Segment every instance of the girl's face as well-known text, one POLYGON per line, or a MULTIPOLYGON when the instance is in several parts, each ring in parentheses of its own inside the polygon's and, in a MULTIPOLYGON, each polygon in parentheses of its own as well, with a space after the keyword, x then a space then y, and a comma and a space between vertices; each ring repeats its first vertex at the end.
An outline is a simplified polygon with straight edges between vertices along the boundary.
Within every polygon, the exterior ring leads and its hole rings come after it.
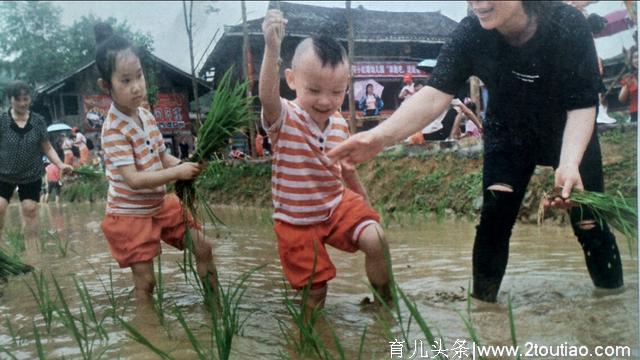
POLYGON ((23 115, 27 113, 31 104, 31 97, 26 91, 22 91, 18 97, 13 96, 10 98, 11 106, 15 113, 19 115, 23 115))
POLYGON ((138 56, 130 50, 121 53, 116 57, 115 68, 111 78, 111 96, 115 104, 124 114, 131 116, 137 114, 137 109, 146 98, 146 82, 138 56))
POLYGON ((524 11, 522 1, 468 1, 468 3, 474 13, 478 18, 483 29, 488 30, 504 28, 509 26, 509 20, 513 21, 515 16, 519 16, 524 14, 524 11))
POLYGON ((372 95, 373 93, 373 86, 371 85, 367 85, 366 90, 367 95, 372 95))

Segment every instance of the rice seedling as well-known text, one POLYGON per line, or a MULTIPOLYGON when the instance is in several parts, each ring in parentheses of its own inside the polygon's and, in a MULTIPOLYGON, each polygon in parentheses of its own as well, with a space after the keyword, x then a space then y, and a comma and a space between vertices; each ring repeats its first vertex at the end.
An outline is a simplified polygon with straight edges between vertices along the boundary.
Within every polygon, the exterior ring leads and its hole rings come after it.
POLYGON ((240 304, 247 290, 246 281, 256 272, 262 269, 266 265, 262 265, 244 273, 238 278, 227 285, 226 289, 218 282, 217 289, 212 289, 208 278, 203 280, 204 288, 205 304, 209 304, 209 312, 211 315, 211 323, 212 333, 215 343, 218 358, 221 360, 226 360, 230 358, 232 344, 234 336, 240 333, 250 315, 249 313, 242 321, 240 315, 240 304))
MULTIPOLYGON (((230 359, 232 344, 234 336, 240 333, 250 314, 243 319, 240 318, 240 304, 247 289, 246 282, 253 274, 264 267, 264 265, 244 273, 225 288, 218 284, 218 290, 212 288, 208 279, 196 283, 195 287, 205 299, 205 304, 210 314, 210 322, 206 327, 210 330, 209 343, 203 343, 194 335, 179 307, 174 307, 174 313, 199 359, 215 359, 226 360, 230 359)), ((117 316, 120 322, 129 333, 131 338, 135 341, 146 347, 164 359, 171 359, 172 357, 158 348, 128 323, 117 316)), ((191 267, 191 273, 198 273, 191 267)))
POLYGON ((174 360, 171 356, 154 345, 145 337, 134 327, 117 315, 115 315, 118 321, 128 332, 128 336, 133 340, 141 344, 150 350, 157 355, 162 359, 167 360, 174 360))
POLYGON ((21 227, 6 228, 6 239, 10 246, 14 256, 25 251, 25 236, 23 231, 21 227))
POLYGON ((39 311, 42 316, 45 323, 47 333, 51 332, 50 331, 54 313, 56 309, 56 306, 50 295, 48 282, 43 272, 33 272, 32 275, 35 285, 35 290, 27 282, 26 284, 36 302, 39 311))
POLYGON ((164 325, 165 318, 164 313, 164 290, 162 272, 162 266, 161 255, 158 255, 157 260, 158 267, 156 279, 156 288, 154 302, 154 308, 159 318, 161 325, 164 325))
POLYGON ((99 320, 96 314, 92 301, 85 283, 82 279, 79 280, 75 277, 73 278, 77 292, 84 307, 86 313, 88 317, 93 323, 95 327, 96 331, 100 336, 103 340, 108 340, 108 335, 106 331, 103 326, 104 321, 106 316, 99 320))
POLYGON ((73 173, 92 180, 95 179, 100 179, 104 177, 104 174, 99 170, 92 166, 88 165, 84 165, 79 167, 72 170, 73 173))
MULTIPOLYGON (((467 313, 468 319, 463 314, 456 310, 459 316, 462 320, 475 346, 481 346, 481 343, 477 334, 477 332, 473 324, 473 321, 471 315, 471 288, 472 287, 468 286, 467 291, 467 313)), ((482 360, 487 359, 479 354, 478 358, 482 360)))
POLYGON ((33 267, 30 266, 21 262, 13 256, 7 255, 0 247, 0 279, 6 278, 6 277, 14 275, 18 275, 32 271, 33 267))
POLYGON ((58 232, 56 231, 52 231, 54 232, 47 232, 47 235, 53 240, 55 244, 59 254, 62 258, 66 258, 68 251, 69 241, 68 239, 62 240, 58 232))
POLYGON ((11 321, 7 315, 5 318, 5 325, 8 331, 10 336, 11 336, 12 342, 14 346, 18 346, 18 338, 17 333, 13 327, 11 321))
MULTIPOLYGON (((637 225, 638 221, 636 199, 630 198, 626 198, 620 193, 613 195, 598 192, 573 190, 568 200, 574 203, 590 210, 593 214, 597 222, 602 226, 605 221, 608 224, 613 228, 623 234, 627 240, 629 251, 633 258, 633 245, 637 240, 637 225)), ((538 217, 538 223, 542 225, 544 218, 544 208, 543 203, 544 199, 552 199, 561 196, 562 188, 556 188, 549 193, 545 193, 539 206, 538 217)))
POLYGON ((41 360, 45 360, 44 350, 42 345, 41 338, 40 334, 36 325, 34 321, 33 323, 33 329, 35 341, 36 349, 38 355, 38 359, 41 360))
POLYGON ((77 318, 73 315, 56 278, 52 276, 53 283, 56 290, 58 301, 62 304, 61 308, 57 308, 56 312, 59 318, 77 344, 83 359, 90 359, 99 358, 107 351, 106 347, 99 352, 94 353, 97 344, 102 336, 101 331, 97 328, 90 328, 83 312, 81 308, 77 318), (91 338, 90 330, 94 332, 91 338))
POLYGON ((310 356, 314 355, 322 358, 326 348, 315 328, 317 322, 323 314, 323 310, 317 307, 312 309, 310 313, 305 314, 306 303, 310 286, 306 286, 302 291, 301 296, 301 304, 296 305, 285 289, 284 304, 287 312, 293 321, 296 331, 289 330, 286 325, 280 320, 278 320, 279 328, 286 342, 287 346, 293 348, 295 352, 298 356, 310 356))
MULTIPOLYGON (((518 348, 518 344, 517 340, 515 322, 513 314, 512 302, 511 295, 509 295, 508 300, 508 312, 512 344, 514 348, 518 348)), ((517 359, 519 360, 521 358, 519 352, 517 355, 517 359)))
POLYGON ((13 360, 17 360, 18 358, 12 353, 7 349, 4 346, 0 345, 0 353, 4 353, 9 359, 13 360))
MULTIPOLYGON (((235 70, 231 68, 224 75, 215 92, 211 107, 206 120, 199 128, 197 137, 198 141, 193 154, 189 160, 193 162, 208 161, 211 155, 224 149, 228 144, 228 139, 236 133, 240 128, 249 124, 251 105, 253 98, 246 96, 247 82, 234 86, 231 81, 235 70)), ((181 200, 185 208, 195 212, 196 193, 194 180, 177 181, 175 185, 176 193, 181 200)))

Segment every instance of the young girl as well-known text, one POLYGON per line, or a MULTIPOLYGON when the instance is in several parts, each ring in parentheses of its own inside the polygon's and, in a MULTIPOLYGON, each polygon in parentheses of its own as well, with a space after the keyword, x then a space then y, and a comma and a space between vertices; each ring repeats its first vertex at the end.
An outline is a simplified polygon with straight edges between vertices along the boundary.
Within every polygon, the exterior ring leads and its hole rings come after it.
MULTIPOLYGON (((111 26, 100 24, 95 26, 96 42, 96 65, 100 75, 98 86, 112 98, 113 102, 102 128, 102 144, 107 177, 109 181, 108 199, 105 217, 102 223, 102 229, 108 242, 112 255, 121 267, 130 267, 132 271, 136 297, 139 304, 148 304, 151 299, 154 286, 153 258, 161 253, 160 240, 182 250, 184 246, 183 240, 186 229, 183 220, 184 211, 176 195, 165 195, 165 184, 178 180, 190 180, 202 172, 202 165, 191 162, 182 162, 165 151, 165 144, 152 114, 140 106, 146 98, 146 83, 139 57, 129 41, 113 33, 111 26)), ((212 255, 212 247, 206 242, 200 226, 186 213, 193 238, 193 249, 197 265, 197 272, 203 280, 207 278, 212 288, 216 289, 217 277, 212 255)))

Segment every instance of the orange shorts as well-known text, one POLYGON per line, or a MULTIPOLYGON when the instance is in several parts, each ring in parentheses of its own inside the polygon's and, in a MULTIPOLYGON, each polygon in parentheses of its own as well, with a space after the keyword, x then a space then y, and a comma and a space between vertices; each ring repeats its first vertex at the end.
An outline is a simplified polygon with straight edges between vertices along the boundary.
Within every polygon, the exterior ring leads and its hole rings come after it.
POLYGON ((377 212, 366 204, 362 196, 346 188, 341 203, 335 208, 331 217, 324 222, 311 225, 293 225, 279 220, 275 221, 274 229, 277 236, 279 253, 284 275, 294 289, 300 289, 307 285, 313 275, 312 284, 314 288, 324 284, 336 276, 336 270, 324 246, 328 244, 338 249, 349 252, 354 252, 358 250, 357 242, 363 229, 374 223, 379 223, 380 218, 377 212), (313 273, 314 257, 314 241, 316 245, 317 256, 315 274, 313 273))
MULTIPOLYGON (((121 268, 128 267, 135 263, 151 261, 161 253, 160 240, 181 250, 182 250, 185 231, 182 212, 182 207, 178 198, 174 193, 165 197, 159 210, 153 215, 149 216, 105 215, 101 225, 104 235, 108 242, 111 253, 121 268)), ((201 229, 201 225, 197 224, 189 213, 188 220, 190 228, 201 229)))

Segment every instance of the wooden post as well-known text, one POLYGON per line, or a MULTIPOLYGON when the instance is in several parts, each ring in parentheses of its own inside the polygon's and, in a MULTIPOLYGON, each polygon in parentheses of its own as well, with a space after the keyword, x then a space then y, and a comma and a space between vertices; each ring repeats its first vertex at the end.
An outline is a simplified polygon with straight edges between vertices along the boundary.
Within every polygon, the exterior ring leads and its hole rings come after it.
POLYGON ((190 1, 189 15, 187 15, 186 1, 183 0, 183 11, 186 30, 187 32, 189 47, 191 70, 191 77, 194 97, 196 110, 196 117, 197 127, 199 128, 202 124, 200 115, 201 111, 199 100, 198 88, 197 83, 195 71, 194 55, 193 48, 193 1, 190 1))
MULTIPOLYGON (((243 81, 249 81, 249 76, 248 72, 249 66, 248 62, 249 40, 248 27, 246 13, 246 4, 244 0, 242 0, 241 4, 243 27, 243 46, 242 50, 243 68, 243 81)), ((256 130, 252 120, 250 127, 249 125, 250 139, 249 148, 251 157, 254 158, 256 157, 255 141, 256 135, 256 130)), ((252 95, 251 85, 247 87, 247 91, 246 96, 249 97, 252 95)))
POLYGON ((351 0, 346 1, 346 6, 348 25, 348 51, 349 83, 349 89, 348 93, 349 99, 349 109, 350 119, 349 124, 351 134, 355 134, 357 130, 356 115, 354 98, 353 79, 353 72, 354 42, 353 19, 351 9, 351 0))
POLYGON ((482 105, 480 99, 480 87, 479 83, 480 83, 478 78, 474 76, 473 75, 470 79, 470 97, 472 101, 476 104, 476 114, 477 116, 477 112, 481 109, 482 105))

